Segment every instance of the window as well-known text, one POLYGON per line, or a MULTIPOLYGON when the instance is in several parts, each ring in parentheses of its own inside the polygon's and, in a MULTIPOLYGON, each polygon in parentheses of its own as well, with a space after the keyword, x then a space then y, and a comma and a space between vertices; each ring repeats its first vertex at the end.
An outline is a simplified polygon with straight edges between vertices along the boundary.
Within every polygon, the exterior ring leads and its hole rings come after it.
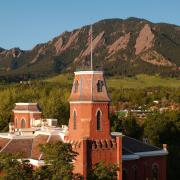
POLYGON ((144 170, 143 174, 143 178, 146 179, 147 179, 147 170, 148 168, 147 163, 144 163, 144 168, 143 172, 144 170))
POLYGON ((104 84, 105 83, 101 80, 98 80, 97 87, 97 92, 102 92, 102 88, 104 84))
POLYGON ((125 169, 123 169, 123 175, 122 173, 123 180, 127 180, 127 170, 125 169))
POLYGON ((100 110, 98 110, 97 115, 97 130, 101 130, 101 114, 100 110))
POLYGON ((76 111, 74 111, 73 114, 73 129, 76 129, 76 111))
POLYGON ((16 117, 15 122, 15 128, 17 128, 18 123, 18 119, 16 117))
POLYGON ((21 128, 25 128, 26 127, 26 123, 24 119, 22 119, 21 122, 21 128))
POLYGON ((135 168, 134 171, 134 180, 137 180, 137 168, 135 168))
POLYGON ((78 92, 78 88, 79 84, 77 79, 74 84, 74 91, 75 93, 78 92))
POLYGON ((158 180, 158 165, 157 164, 153 164, 152 167, 152 180, 158 180))
POLYGON ((133 166, 132 168, 133 172, 133 180, 138 180, 137 177, 137 166, 133 166))

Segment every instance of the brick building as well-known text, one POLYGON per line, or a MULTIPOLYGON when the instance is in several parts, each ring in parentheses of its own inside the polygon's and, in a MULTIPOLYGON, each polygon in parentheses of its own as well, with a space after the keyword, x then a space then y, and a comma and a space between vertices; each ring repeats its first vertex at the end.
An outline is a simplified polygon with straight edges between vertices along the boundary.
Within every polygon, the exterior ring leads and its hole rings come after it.
POLYGON ((0 152, 24 152, 24 158, 29 159, 32 165, 37 166, 42 166, 44 163, 43 156, 39 150, 37 145, 49 142, 60 141, 71 143, 74 150, 80 154, 74 162, 74 172, 82 174, 85 180, 89 170, 97 163, 102 160, 107 164, 112 163, 116 163, 119 167, 118 176, 118 180, 166 180, 166 156, 168 153, 166 147, 162 149, 159 148, 121 134, 118 132, 110 132, 109 113, 109 107, 110 99, 107 92, 105 80, 102 71, 81 71, 75 72, 75 76, 71 93, 69 100, 70 106, 70 115, 68 129, 65 125, 62 128, 53 126, 49 121, 41 119, 41 113, 37 105, 28 103, 24 104, 16 104, 14 111, 14 124, 10 125, 10 133, 0 133, 0 152), (21 121, 24 119, 25 123, 21 121))
POLYGON ((41 114, 42 114, 39 108, 37 103, 16 103, 15 106, 14 110, 13 108, 14 123, 14 127, 15 129, 28 128, 32 127, 35 123, 36 125, 36 120, 41 119, 41 114))

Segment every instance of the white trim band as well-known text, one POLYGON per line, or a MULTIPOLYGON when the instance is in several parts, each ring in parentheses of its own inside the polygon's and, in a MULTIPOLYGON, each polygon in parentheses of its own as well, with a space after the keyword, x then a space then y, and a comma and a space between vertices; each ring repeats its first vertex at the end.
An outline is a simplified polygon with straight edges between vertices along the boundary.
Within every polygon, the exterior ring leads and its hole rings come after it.
POLYGON ((84 104, 82 103, 87 104, 89 103, 90 104, 98 104, 102 103, 100 104, 109 103, 109 101, 69 101, 70 104, 84 104))
POLYGON ((18 102, 20 103, 15 103, 15 105, 37 105, 39 103, 28 103, 18 102))
POLYGON ((43 113, 39 111, 38 111, 24 110, 13 110, 13 112, 18 113, 43 113))
POLYGON ((80 75, 85 74, 87 75, 88 74, 103 74, 103 71, 78 71, 73 73, 76 75, 80 75))
POLYGON ((154 151, 140 152, 134 153, 130 155, 122 155, 122 160, 126 161, 129 160, 133 160, 140 159, 142 157, 148 157, 163 156, 168 155, 168 151, 160 150, 156 150, 158 151, 154 151))
POLYGON ((125 161, 132 160, 136 160, 140 158, 140 156, 136 155, 122 155, 122 160, 125 161))
POLYGON ((162 150, 156 150, 158 151, 153 151, 141 152, 133 153, 140 156, 141 157, 147 157, 152 156, 150 157, 154 156, 152 157, 157 156, 161 156, 168 155, 168 151, 162 150))

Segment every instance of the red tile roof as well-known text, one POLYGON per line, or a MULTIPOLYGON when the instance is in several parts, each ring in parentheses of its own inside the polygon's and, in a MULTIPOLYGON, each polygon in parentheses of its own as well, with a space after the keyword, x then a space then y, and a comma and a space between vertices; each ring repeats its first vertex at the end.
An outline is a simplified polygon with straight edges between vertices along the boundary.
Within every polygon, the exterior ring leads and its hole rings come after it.
POLYGON ((0 138, 0 152, 4 146, 5 148, 5 146, 10 140, 11 139, 4 138, 0 138))

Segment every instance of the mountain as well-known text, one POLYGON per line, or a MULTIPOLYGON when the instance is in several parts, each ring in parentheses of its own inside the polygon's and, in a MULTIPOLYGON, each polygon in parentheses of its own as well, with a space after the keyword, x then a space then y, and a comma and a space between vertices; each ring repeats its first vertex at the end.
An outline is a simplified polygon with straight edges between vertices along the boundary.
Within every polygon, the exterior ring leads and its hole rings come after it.
MULTIPOLYGON (((180 26, 163 23, 159 23, 155 24, 144 19, 133 18, 129 18, 124 20, 120 19, 106 19, 93 24, 93 61, 94 69, 103 68, 108 75, 119 75, 132 76, 140 73, 155 74, 159 74, 163 76, 180 76, 180 26)), ((6 77, 23 78, 47 76, 58 73, 73 71, 79 67, 89 67, 90 63, 90 44, 88 43, 88 39, 90 26, 85 26, 70 32, 66 31, 57 37, 46 43, 36 45, 32 50, 24 51, 18 48, 7 50, 0 48, 0 78, 6 77)))

